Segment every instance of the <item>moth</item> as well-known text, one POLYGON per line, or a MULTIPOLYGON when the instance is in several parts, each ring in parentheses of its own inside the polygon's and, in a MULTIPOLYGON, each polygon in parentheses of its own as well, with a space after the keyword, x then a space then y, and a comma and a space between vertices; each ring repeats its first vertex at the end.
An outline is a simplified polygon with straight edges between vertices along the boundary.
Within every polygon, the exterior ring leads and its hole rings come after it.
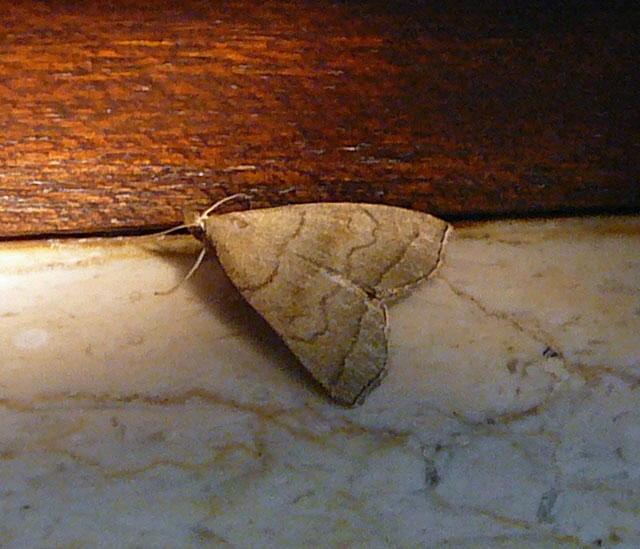
MULTIPOLYGON (((233 195, 217 203, 185 226, 197 229, 195 234, 213 248, 226 274, 245 299, 274 329, 302 364, 337 403, 349 406, 362 402, 365 396, 378 385, 385 372, 388 354, 387 304, 405 295, 407 291, 431 277, 440 265, 446 240, 451 228, 445 221, 424 213, 391 206, 359 203, 311 203, 214 215, 209 214, 223 203, 238 196, 233 195)), ((189 276, 202 260, 202 254, 189 276)))

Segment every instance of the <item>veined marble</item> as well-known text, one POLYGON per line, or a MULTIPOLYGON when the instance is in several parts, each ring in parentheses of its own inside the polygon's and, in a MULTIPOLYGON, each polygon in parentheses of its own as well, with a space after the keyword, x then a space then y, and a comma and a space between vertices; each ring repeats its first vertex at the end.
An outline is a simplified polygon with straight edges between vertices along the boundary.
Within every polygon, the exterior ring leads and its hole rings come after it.
POLYGON ((362 406, 346 410, 329 402, 280 341, 225 278, 214 257, 207 260, 194 277, 170 295, 155 295, 183 277, 193 260, 196 244, 191 237, 71 240, 0 244, 0 547, 238 547, 461 548, 640 547, 640 217, 594 217, 586 218, 486 223, 455 227, 439 274, 389 310, 390 354, 388 375, 362 406))

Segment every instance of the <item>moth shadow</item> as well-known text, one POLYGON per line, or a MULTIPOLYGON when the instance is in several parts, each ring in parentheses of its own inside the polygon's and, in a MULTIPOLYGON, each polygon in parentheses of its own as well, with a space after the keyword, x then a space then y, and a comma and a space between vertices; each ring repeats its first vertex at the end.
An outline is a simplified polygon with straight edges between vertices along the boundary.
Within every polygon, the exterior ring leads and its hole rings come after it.
MULTIPOLYGON (((259 313, 253 309, 227 276, 217 258, 214 250, 208 250, 204 260, 196 272, 186 283, 191 293, 206 306, 216 318, 240 344, 248 346, 285 374, 289 380, 304 387, 325 400, 332 400, 321 385, 311 376, 289 349, 282 339, 259 313)), ((160 253, 163 258, 178 266, 186 275, 195 255, 178 255, 174 252, 160 253)))

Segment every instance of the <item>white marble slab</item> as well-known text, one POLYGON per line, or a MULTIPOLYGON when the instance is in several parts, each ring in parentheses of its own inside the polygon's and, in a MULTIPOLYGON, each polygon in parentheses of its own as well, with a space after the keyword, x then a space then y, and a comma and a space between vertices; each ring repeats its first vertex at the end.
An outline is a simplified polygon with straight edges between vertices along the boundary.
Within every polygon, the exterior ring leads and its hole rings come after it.
POLYGON ((226 280, 214 258, 208 259, 193 279, 169 296, 156 295, 187 273, 196 249, 191 238, 145 239, 0 243, 0 548, 49 547, 474 547, 640 547, 640 217, 598 217, 525 222, 495 222, 455 228, 440 274, 390 310, 389 374, 363 405, 349 410, 333 405, 298 366, 294 357, 226 280))

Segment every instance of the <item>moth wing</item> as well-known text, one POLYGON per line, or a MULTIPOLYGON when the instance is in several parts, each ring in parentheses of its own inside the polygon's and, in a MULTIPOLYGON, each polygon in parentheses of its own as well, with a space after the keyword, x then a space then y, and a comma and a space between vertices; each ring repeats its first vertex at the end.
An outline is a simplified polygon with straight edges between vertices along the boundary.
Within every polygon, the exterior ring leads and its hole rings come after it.
POLYGON ((339 203, 320 203, 241 212, 209 217, 206 222, 206 232, 228 276, 247 300, 270 324, 314 377, 341 403, 352 404, 375 386, 384 372, 387 359, 386 312, 382 300, 392 296, 428 277, 437 268, 449 225, 435 217, 405 209, 376 205, 339 203))
POLYGON ((305 256, 305 247, 318 245, 317 238, 305 238, 309 222, 299 208, 277 208, 229 214, 209 218, 206 223, 207 236, 216 249, 219 260, 228 276, 245 298, 265 319, 280 336, 305 367, 328 391, 335 400, 350 405, 375 386, 384 372, 387 359, 386 314, 383 305, 377 300, 372 300, 363 290, 341 274, 316 262, 312 254, 305 256))
MULTIPOLYGON (((254 290, 242 292, 250 303, 277 332, 306 368, 329 392, 333 398, 345 404, 354 404, 359 397, 375 386, 385 369, 387 358, 386 311, 381 303, 370 300, 359 288, 298 257, 292 256, 282 258, 279 268, 268 284, 254 290)), ((234 265, 223 264, 231 279, 234 280, 234 265)))
POLYGON ((440 265, 443 252, 451 227, 448 223, 434 216, 420 212, 401 208, 364 204, 361 209, 376 222, 375 242, 370 248, 354 250, 351 259, 351 268, 360 273, 367 273, 367 269, 363 269, 363 265, 373 263, 369 281, 378 297, 385 298, 401 295, 403 291, 415 286, 430 277, 440 265), (376 261, 371 261, 372 256, 377 257, 376 261))

